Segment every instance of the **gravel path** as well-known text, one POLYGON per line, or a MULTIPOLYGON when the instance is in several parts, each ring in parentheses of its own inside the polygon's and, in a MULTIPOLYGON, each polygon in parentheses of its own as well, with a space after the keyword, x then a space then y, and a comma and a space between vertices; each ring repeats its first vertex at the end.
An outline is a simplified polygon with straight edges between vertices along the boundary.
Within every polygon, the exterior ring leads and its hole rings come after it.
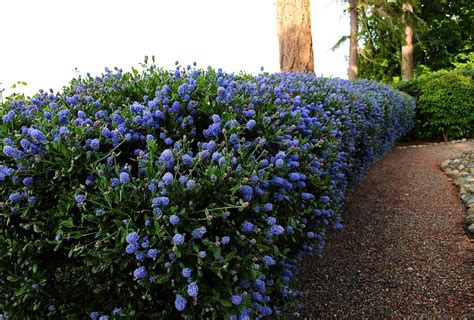
POLYGON ((464 210, 456 188, 438 165, 444 160, 458 156, 464 151, 474 148, 474 141, 465 143, 432 145, 419 148, 396 148, 372 166, 365 179, 346 200, 343 216, 345 227, 343 231, 330 234, 322 257, 307 257, 301 264, 300 285, 304 293, 304 306, 301 311, 302 319, 362 319, 391 319, 395 318, 426 319, 474 319, 474 243, 469 240, 463 231, 464 210))

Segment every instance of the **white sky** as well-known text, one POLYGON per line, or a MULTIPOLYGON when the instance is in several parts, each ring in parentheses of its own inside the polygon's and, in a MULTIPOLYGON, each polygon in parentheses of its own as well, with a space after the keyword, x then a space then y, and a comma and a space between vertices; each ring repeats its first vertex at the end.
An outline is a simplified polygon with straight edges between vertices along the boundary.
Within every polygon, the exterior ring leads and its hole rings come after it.
MULTIPOLYGON (((199 67, 205 68, 209 65, 229 71, 244 71, 256 73, 262 65, 266 71, 275 72, 279 71, 275 0, 70 0, 1 0, 0 5, 0 84, 0 89, 5 88, 4 97, 14 91, 32 94, 41 88, 58 90, 77 74, 73 69, 78 68, 80 74, 90 73, 99 74, 106 67, 119 67, 127 70, 143 61, 145 55, 156 57, 158 67, 173 68, 176 59, 184 66, 196 61, 199 67), (12 90, 11 85, 18 81, 25 81, 29 85, 12 90)), ((333 53, 330 49, 342 35, 349 33, 348 17, 344 13, 345 5, 336 0, 311 0, 312 29, 316 74, 346 78, 348 43, 333 53)))

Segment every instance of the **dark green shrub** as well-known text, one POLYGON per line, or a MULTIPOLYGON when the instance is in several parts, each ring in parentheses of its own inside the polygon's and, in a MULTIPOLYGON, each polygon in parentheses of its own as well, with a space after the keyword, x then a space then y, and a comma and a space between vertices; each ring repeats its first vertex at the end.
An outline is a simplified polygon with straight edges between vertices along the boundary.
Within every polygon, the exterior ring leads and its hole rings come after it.
POLYGON ((397 84, 397 89, 401 90, 414 97, 417 101, 417 108, 415 118, 415 126, 412 133, 412 137, 416 139, 443 140, 464 138, 465 137, 472 137, 474 133, 474 87, 472 77, 472 73, 468 70, 455 70, 457 71, 431 73, 419 76, 409 81, 397 84))

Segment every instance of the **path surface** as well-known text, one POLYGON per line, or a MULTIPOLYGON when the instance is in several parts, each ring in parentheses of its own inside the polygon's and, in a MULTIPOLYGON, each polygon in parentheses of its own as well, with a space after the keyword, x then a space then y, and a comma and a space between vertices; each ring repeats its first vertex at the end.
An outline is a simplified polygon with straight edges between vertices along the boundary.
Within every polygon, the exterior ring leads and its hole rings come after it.
POLYGON ((464 151, 474 148, 474 142, 432 145, 419 148, 395 149, 374 164, 367 174, 365 179, 347 199, 343 213, 344 231, 330 234, 322 257, 307 257, 301 265, 300 285, 304 292, 304 305, 301 314, 303 319, 397 319, 402 318, 421 319, 474 319, 474 243, 469 241, 463 230, 464 211, 456 188, 439 167, 441 161, 458 156, 464 151))

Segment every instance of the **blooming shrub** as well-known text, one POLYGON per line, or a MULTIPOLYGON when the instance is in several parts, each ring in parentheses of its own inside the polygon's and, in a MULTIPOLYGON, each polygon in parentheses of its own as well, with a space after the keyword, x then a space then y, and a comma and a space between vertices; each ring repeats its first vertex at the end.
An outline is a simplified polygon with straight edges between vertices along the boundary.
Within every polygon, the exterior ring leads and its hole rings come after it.
POLYGON ((342 228, 338 209, 346 192, 374 160, 388 150, 397 138, 411 128, 414 109, 413 99, 384 85, 371 81, 348 82, 344 80, 319 78, 309 74, 263 74, 255 76, 230 74, 220 71, 178 67, 172 72, 156 69, 154 65, 143 65, 143 71, 108 70, 100 76, 75 79, 59 93, 42 91, 28 99, 10 99, 1 107, 0 196, 0 312, 14 318, 36 317, 111 318, 201 318, 252 319, 281 314, 285 306, 300 295, 290 284, 297 270, 298 260, 304 252, 321 251, 328 227, 342 228))

